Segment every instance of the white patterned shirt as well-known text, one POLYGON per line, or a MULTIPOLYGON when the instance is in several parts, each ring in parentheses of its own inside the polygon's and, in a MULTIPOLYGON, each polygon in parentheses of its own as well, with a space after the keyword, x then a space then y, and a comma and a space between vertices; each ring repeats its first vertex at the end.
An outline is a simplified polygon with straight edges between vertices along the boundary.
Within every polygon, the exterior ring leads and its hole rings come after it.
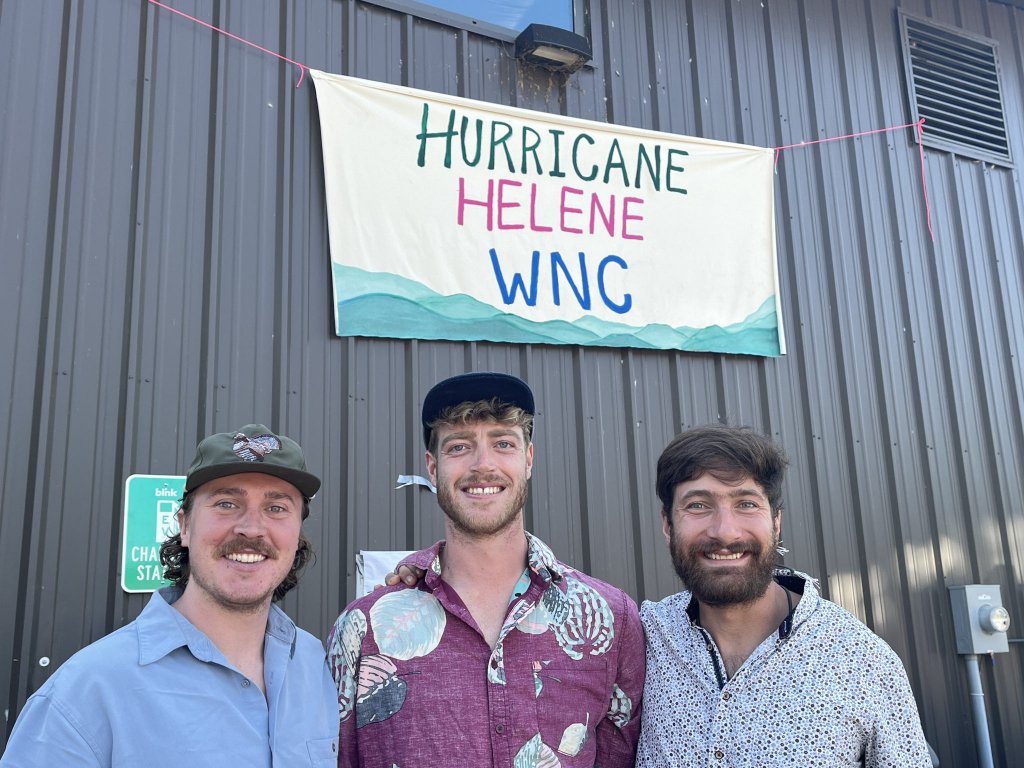
POLYGON ((731 679, 726 679, 724 662, 711 636, 699 624, 698 605, 687 590, 642 607, 641 615, 647 636, 647 668, 637 768, 840 768, 864 765, 869 768, 931 768, 931 759, 903 664, 889 646, 846 610, 822 598, 809 576, 779 568, 774 577, 783 588, 803 596, 787 620, 758 646, 731 679))

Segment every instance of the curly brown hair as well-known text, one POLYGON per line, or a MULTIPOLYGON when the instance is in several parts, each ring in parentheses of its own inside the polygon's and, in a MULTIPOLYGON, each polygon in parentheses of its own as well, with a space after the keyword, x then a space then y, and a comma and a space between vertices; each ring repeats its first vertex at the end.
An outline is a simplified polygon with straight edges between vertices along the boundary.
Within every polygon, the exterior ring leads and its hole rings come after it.
MULTIPOLYGON (((184 589, 189 580, 190 568, 188 547, 182 545, 180 532, 166 539, 161 545, 159 556, 164 569, 163 576, 174 585, 184 589)), ((309 540, 300 530, 298 544, 292 566, 285 578, 274 590, 272 601, 277 603, 292 589, 297 585, 300 572, 311 562, 315 562, 315 553, 309 540)), ((193 493, 186 493, 180 501, 180 510, 186 518, 191 512, 194 501, 193 493)), ((303 520, 308 516, 308 499, 303 499, 303 520)))
POLYGON ((470 401, 446 407, 427 425, 431 430, 428 451, 437 456, 439 427, 463 425, 481 421, 492 421, 512 427, 520 427, 528 444, 531 440, 534 423, 534 416, 518 406, 508 404, 496 398, 488 400, 470 401))

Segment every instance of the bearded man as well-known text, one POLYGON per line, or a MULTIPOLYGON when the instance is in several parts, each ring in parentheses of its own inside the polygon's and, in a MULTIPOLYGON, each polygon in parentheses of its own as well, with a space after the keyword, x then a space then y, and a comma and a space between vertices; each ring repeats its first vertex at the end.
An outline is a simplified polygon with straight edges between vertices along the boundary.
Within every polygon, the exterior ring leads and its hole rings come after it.
POLYGON ((523 512, 534 463, 534 397, 524 381, 502 373, 469 373, 440 382, 424 398, 422 418, 426 466, 445 517, 446 539, 405 559, 404 566, 417 569, 409 585, 384 588, 352 603, 338 619, 328 641, 328 656, 338 690, 341 713, 339 765, 345 768, 487 767, 516 768, 633 768, 644 667, 643 635, 635 602, 622 591, 559 562, 545 544, 524 530, 523 512))
POLYGON ((663 531, 677 572, 687 589, 657 603, 645 603, 641 613, 648 641, 645 698, 637 768, 791 768, 838 768, 853 767, 929 768, 932 763, 904 667, 890 647, 847 611, 820 597, 813 579, 799 572, 776 567, 782 516, 781 490, 787 458, 771 440, 748 429, 716 425, 694 428, 680 434, 665 448, 657 464, 657 491, 662 504, 663 531))

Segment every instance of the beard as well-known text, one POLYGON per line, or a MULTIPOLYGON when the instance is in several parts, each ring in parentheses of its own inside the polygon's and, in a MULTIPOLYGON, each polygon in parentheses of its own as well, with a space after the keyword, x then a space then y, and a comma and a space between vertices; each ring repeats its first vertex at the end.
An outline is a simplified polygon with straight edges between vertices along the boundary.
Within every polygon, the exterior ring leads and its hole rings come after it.
POLYGON ((771 583, 777 560, 777 548, 779 540, 774 530, 767 546, 756 540, 724 546, 711 539, 686 546, 675 534, 671 536, 670 550, 675 570, 686 587, 700 603, 717 606, 746 604, 763 597, 771 583), (748 552, 753 556, 749 565, 731 567, 707 567, 704 563, 704 554, 725 550, 731 553, 748 552))
MULTIPOLYGON (((190 564, 189 583, 194 582, 196 587, 200 589, 216 604, 229 611, 242 614, 254 614, 260 612, 270 602, 277 587, 284 580, 285 574, 272 585, 266 586, 260 591, 251 592, 246 590, 230 591, 212 576, 208 579, 202 563, 190 564)), ((234 539, 221 545, 214 550, 215 560, 230 554, 244 551, 260 553, 275 564, 280 558, 280 552, 267 542, 257 539, 234 539)))
POLYGON ((509 494, 507 504, 500 509, 483 514, 469 504, 465 504, 460 491, 454 488, 440 478, 437 487, 437 501, 443 512, 458 532, 470 538, 480 538, 489 537, 499 533, 513 524, 526 504, 528 496, 528 485, 525 477, 515 479, 510 486, 507 479, 483 476, 475 477, 464 478, 465 484, 480 483, 489 483, 505 486, 505 493, 509 494))

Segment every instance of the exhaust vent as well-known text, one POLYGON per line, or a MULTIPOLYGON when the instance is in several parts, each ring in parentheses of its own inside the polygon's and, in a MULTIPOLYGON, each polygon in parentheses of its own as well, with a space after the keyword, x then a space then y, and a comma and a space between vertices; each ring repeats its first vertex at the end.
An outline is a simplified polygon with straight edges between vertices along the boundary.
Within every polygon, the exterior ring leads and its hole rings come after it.
POLYGON ((907 76, 914 119, 925 118, 924 141, 926 145, 974 158, 1005 165, 1011 162, 1000 84, 998 54, 996 41, 900 13, 901 27, 907 76))

